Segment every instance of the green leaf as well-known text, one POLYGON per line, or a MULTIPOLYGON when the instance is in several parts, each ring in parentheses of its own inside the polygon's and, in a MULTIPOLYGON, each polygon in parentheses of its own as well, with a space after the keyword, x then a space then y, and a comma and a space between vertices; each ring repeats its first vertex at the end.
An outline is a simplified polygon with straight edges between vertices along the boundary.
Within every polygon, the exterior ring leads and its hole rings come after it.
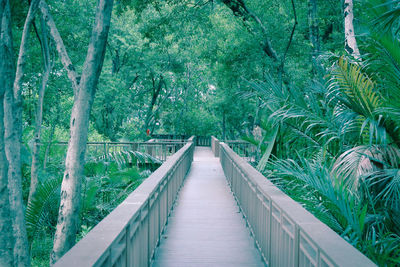
POLYGON ((262 157, 257 166, 257 170, 258 170, 261 172, 263 172, 269 159, 273 148, 275 144, 276 138, 279 131, 279 127, 280 126, 276 127, 272 135, 269 136, 268 141, 267 140, 268 145, 262 157))

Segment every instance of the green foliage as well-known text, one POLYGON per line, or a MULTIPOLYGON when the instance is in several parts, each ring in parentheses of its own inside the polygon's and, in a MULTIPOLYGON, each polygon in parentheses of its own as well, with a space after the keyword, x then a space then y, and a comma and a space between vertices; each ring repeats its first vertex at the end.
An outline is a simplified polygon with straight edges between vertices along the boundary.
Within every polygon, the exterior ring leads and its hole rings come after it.
POLYGON ((382 98, 377 91, 374 83, 362 70, 358 65, 351 64, 341 58, 340 58, 336 67, 332 72, 332 78, 328 89, 329 91, 327 95, 329 102, 335 102, 333 104, 338 111, 336 116, 350 116, 349 111, 354 113, 352 121, 355 125, 349 126, 360 130, 360 136, 366 133, 369 138, 369 144, 378 143, 386 143, 386 132, 382 124, 383 120, 381 114, 377 115, 377 109, 382 106, 382 98), (348 114, 342 114, 341 112, 346 113, 348 114))
POLYGON ((327 222, 334 229, 339 230, 343 230, 349 227, 361 236, 363 231, 363 224, 365 216, 363 213, 364 207, 363 203, 359 203, 359 196, 351 191, 344 184, 339 182, 336 178, 331 176, 329 170, 321 161, 322 159, 312 162, 299 156, 299 163, 291 159, 285 160, 278 160, 271 162, 270 167, 274 170, 271 175, 280 177, 290 176, 289 181, 296 179, 300 181, 303 186, 302 192, 309 191, 304 199, 308 202, 318 200, 319 202, 318 207, 319 211, 318 215, 323 216, 323 221, 327 222), (325 211, 329 215, 322 215, 325 211))
MULTIPOLYGON (((257 169, 262 172, 264 170, 271 155, 272 150, 275 145, 277 135, 279 131, 279 127, 276 127, 272 134, 273 135, 268 136, 266 142, 268 144, 261 159, 260 160, 257 166, 257 169)), ((266 139, 265 137, 264 140, 266 139)))
MULTIPOLYGON (((387 30, 395 28, 397 17, 396 5, 387 1, 379 1, 385 3, 381 6, 371 9, 377 18, 385 18, 381 25, 384 32, 378 32, 374 28, 363 41, 363 47, 368 53, 363 55, 363 62, 353 62, 345 57, 337 57, 337 61, 328 69, 328 75, 320 82, 314 82, 302 89, 292 84, 280 84, 271 74, 263 81, 250 81, 251 90, 242 95, 248 98, 258 97, 262 99, 265 110, 264 117, 274 121, 281 126, 276 138, 273 161, 269 160, 266 166, 265 174, 283 190, 313 213, 352 244, 381 266, 397 266, 399 261, 400 231, 398 225, 400 195, 398 174, 400 153, 399 146, 399 83, 398 31, 387 30)), ((369 4, 378 2, 369 0, 369 4)), ((265 164, 260 160, 259 165, 265 164)))
POLYGON ((37 191, 34 197, 30 203, 28 203, 26 211, 26 221, 28 236, 31 245, 33 241, 37 236, 38 232, 44 229, 54 226, 56 221, 56 216, 58 209, 60 199, 59 195, 59 191, 62 181, 62 177, 47 180, 39 186, 37 191))
POLYGON ((130 166, 134 166, 139 164, 140 163, 148 163, 152 165, 160 165, 162 164, 161 160, 158 159, 146 153, 143 153, 138 151, 124 150, 120 150, 122 151, 117 151, 109 153, 108 155, 104 155, 100 157, 95 159, 95 161, 104 161, 102 160, 110 161, 108 160, 114 161, 117 165, 119 169, 126 168, 130 166))
MULTIPOLYGON (((150 175, 151 171, 145 170, 141 172, 136 166, 137 163, 147 163, 158 166, 161 162, 157 159, 149 155, 135 151, 123 151, 110 153, 107 157, 98 158, 94 161, 88 161, 85 165, 85 176, 83 180, 82 189, 80 216, 81 224, 81 230, 78 234, 78 239, 82 238, 92 228, 107 215, 135 189, 140 185, 142 181, 150 175)), ((42 172, 47 179, 42 178, 43 182, 39 186, 37 192, 27 207, 26 212, 26 219, 28 236, 32 251, 33 265, 38 266, 48 265, 48 254, 52 247, 51 242, 51 234, 54 230, 57 220, 57 216, 60 199, 59 193, 62 180, 62 171, 55 169, 50 165, 47 171, 53 173, 57 178, 51 178, 50 173, 42 172)), ((52 153, 61 153, 55 149, 52 153)), ((52 159, 56 158, 53 154, 52 159)), ((65 151, 60 152, 64 154, 65 151)))

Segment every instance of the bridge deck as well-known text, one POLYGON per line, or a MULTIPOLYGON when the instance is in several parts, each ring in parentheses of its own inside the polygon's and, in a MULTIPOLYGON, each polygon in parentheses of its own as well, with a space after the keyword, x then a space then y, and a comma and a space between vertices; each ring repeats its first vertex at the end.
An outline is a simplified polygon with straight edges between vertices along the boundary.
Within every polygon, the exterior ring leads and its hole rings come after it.
POLYGON ((165 232, 156 253, 152 266, 172 267, 205 266, 264 266, 261 257, 247 228, 237 205, 227 183, 221 166, 208 147, 196 147, 192 166, 184 185, 179 194, 178 199, 170 218, 165 232))

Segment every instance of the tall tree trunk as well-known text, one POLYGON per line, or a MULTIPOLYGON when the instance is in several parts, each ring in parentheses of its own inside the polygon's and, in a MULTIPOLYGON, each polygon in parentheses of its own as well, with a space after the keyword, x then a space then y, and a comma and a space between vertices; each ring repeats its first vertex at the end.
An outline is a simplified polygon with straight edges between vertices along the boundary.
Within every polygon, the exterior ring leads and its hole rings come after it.
POLYGON ((353 6, 353 0, 344 0, 344 18, 345 40, 345 50, 351 55, 355 58, 358 59, 360 58, 360 53, 358 48, 356 39, 355 37, 353 19, 354 19, 353 6))
POLYGON ((225 111, 223 111, 222 124, 222 141, 225 141, 226 139, 226 116, 225 111))
POLYGON ((66 159, 66 168, 61 188, 61 199, 57 225, 54 240, 53 250, 51 254, 51 263, 55 263, 60 257, 74 245, 79 218, 81 180, 83 175, 84 159, 88 134, 89 122, 89 117, 104 59, 107 38, 110 24, 113 2, 113 0, 99 0, 97 5, 95 22, 92 31, 92 35, 84 65, 82 75, 77 94, 75 98, 70 121, 70 137, 66 159))
POLYGON ((308 5, 308 15, 309 33, 309 37, 312 47, 312 51, 311 55, 312 65, 313 75, 315 76, 318 74, 320 67, 318 63, 317 64, 317 59, 320 53, 320 48, 319 31, 317 15, 317 0, 309 0, 308 5))
POLYGON ((43 102, 46 88, 49 78, 52 67, 51 65, 50 56, 46 26, 43 18, 41 18, 41 37, 43 65, 43 71, 41 84, 38 90, 38 99, 36 108, 35 125, 34 137, 32 153, 31 172, 31 179, 28 203, 32 200, 32 198, 36 192, 38 184, 39 161, 40 145, 41 130, 42 126, 43 114, 43 102))
POLYGON ((11 37, 8 36, 10 24, 9 5, 8 0, 0 0, 0 208, 0 266, 10 267, 14 265, 13 246, 14 242, 11 215, 9 194, 8 181, 8 165, 5 152, 4 127, 4 95, 6 87, 12 87, 13 77, 13 73, 9 66, 10 59, 7 53, 11 50, 6 46, 9 44, 6 39, 11 37))
POLYGON ((143 129, 143 132, 146 132, 149 127, 151 121, 153 117, 153 110, 161 91, 163 83, 165 86, 165 82, 162 75, 160 77, 158 85, 157 87, 156 84, 154 77, 153 77, 152 81, 153 81, 152 95, 151 100, 149 104, 148 109, 146 113, 145 121, 143 129))
MULTIPOLYGON (((25 63, 31 24, 35 16, 38 4, 40 0, 33 0, 30 5, 24 26, 19 51, 17 64, 15 74, 15 78, 13 86, 7 86, 5 93, 4 109, 5 141, 5 150, 8 163, 8 175, 10 195, 11 216, 13 220, 13 228, 15 241, 14 248, 14 262, 15 266, 29 266, 30 260, 28 242, 26 230, 24 210, 22 195, 21 151, 22 131, 22 89, 23 79, 25 72, 25 63)), ((9 38, 7 47, 9 50, 9 69, 14 71, 13 59, 11 26, 9 24, 8 36, 9 38)))
MULTIPOLYGON (((4 98, 4 91, 2 94, 0 91, 0 208, 0 253, 0 266, 14 266, 13 246, 14 242, 12 223, 11 216, 9 196, 8 181, 8 175, 7 173, 8 169, 7 158, 6 160, 4 141, 4 104, 3 106, 4 98)), ((2 68, 0 65, 0 76, 4 78, 2 68)), ((3 57, 0 51, 0 60, 3 60, 3 57)), ((3 81, 1 81, 1 86, 3 85, 3 81)))

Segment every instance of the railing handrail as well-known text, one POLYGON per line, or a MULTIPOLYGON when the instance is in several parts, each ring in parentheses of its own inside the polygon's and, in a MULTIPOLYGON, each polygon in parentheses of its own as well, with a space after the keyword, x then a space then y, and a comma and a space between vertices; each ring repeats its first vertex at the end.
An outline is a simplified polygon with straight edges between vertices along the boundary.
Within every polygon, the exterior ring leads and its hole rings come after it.
POLYGON ((196 136, 192 136, 187 139, 188 142, 193 142, 194 144, 196 140, 196 136))
POLYGON ((225 144, 220 142, 220 159, 226 176, 233 192, 255 238, 258 247, 266 263, 271 266, 302 266, 302 264, 310 264, 309 266, 376 266, 373 262, 300 205, 280 190, 260 173, 225 144), (285 241, 288 245, 284 252, 278 251, 285 241))
POLYGON ((152 134, 151 137, 154 138, 158 139, 162 138, 179 139, 184 139, 188 138, 188 135, 184 134, 152 134))
MULTIPOLYGON (((165 145, 172 144, 185 144, 189 141, 174 140, 172 143, 172 141, 160 142, 87 142, 87 145, 131 145, 160 145, 167 144, 165 145)), ((66 141, 59 141, 54 143, 56 145, 68 145, 68 142, 66 141)))
POLYGON ((245 140, 225 140, 222 142, 227 143, 236 143, 251 144, 251 145, 253 144, 245 140))
POLYGON ((152 257, 156 246, 159 241, 162 230, 165 225, 174 200, 193 159, 194 144, 189 142, 166 161, 152 174, 114 210, 100 222, 81 240, 58 261, 54 266, 148 266, 152 257), (131 254, 135 251, 134 258, 131 254))

